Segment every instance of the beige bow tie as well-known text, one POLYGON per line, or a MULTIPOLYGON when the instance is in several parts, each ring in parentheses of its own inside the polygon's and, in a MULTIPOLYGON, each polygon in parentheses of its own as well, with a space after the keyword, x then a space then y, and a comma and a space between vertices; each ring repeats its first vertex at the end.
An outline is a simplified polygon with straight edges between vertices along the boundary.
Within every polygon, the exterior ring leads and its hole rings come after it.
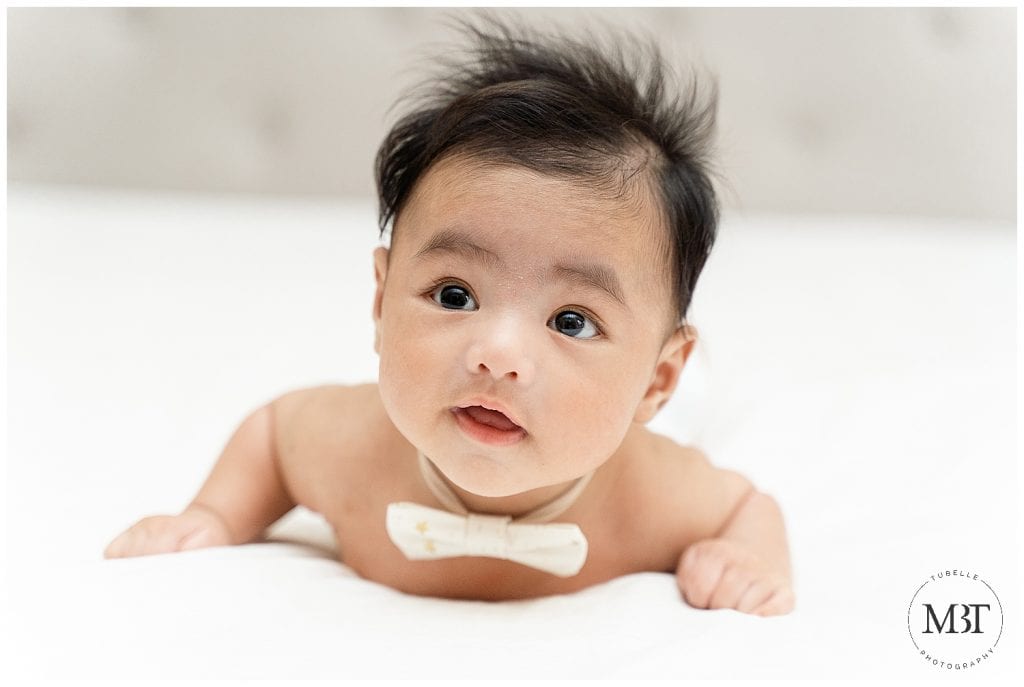
POLYGON ((552 519, 567 509, 590 480, 592 473, 583 476, 566 492, 552 501, 518 518, 471 513, 439 476, 431 463, 420 453, 420 468, 429 487, 442 504, 455 513, 406 502, 390 503, 387 508, 386 525, 390 538, 408 559, 417 560, 464 556, 486 556, 514 561, 562 577, 569 577, 578 573, 587 559, 587 540, 578 525, 565 523, 534 524, 552 519))

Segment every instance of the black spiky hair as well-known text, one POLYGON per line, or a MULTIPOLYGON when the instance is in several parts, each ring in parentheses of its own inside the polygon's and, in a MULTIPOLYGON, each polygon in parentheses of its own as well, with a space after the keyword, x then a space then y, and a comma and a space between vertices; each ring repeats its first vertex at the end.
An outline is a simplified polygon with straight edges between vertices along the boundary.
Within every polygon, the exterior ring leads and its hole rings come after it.
POLYGON ((457 18, 453 23, 469 37, 473 45, 466 58, 437 57, 442 70, 398 101, 419 98, 414 107, 395 124, 379 148, 375 163, 381 235, 392 230, 417 181, 440 159, 457 155, 483 162, 512 164, 586 185, 602 195, 621 198, 645 185, 657 203, 657 217, 667 229, 666 251, 672 274, 672 293, 679 324, 684 323, 696 283, 715 240, 719 216, 718 202, 711 180, 710 156, 717 104, 717 86, 713 80, 706 98, 699 94, 695 75, 681 92, 672 92, 673 77, 654 39, 623 35, 604 46, 597 40, 538 32, 484 13, 480 26, 457 18))

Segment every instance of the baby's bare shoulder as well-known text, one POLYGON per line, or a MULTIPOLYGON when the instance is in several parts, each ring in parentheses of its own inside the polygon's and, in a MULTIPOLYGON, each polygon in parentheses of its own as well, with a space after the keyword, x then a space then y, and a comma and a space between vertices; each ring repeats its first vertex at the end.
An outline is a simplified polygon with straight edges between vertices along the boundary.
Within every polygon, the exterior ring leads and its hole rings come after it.
POLYGON ((644 510, 656 522, 664 523, 669 536, 686 546, 689 542, 714 536, 726 523, 736 507, 753 486, 749 480, 735 471, 715 467, 701 449, 680 444, 667 437, 651 432, 645 428, 631 439, 629 465, 633 474, 629 480, 631 501, 645 503, 644 510))
POLYGON ((381 405, 376 383, 354 386, 328 385, 296 390, 282 395, 271 403, 274 418, 275 444, 283 478, 297 502, 320 513, 325 499, 335 499, 341 486, 352 484, 352 477, 358 473, 353 462, 372 453, 374 449, 387 441, 390 425, 381 405))
POLYGON ((292 450, 309 442, 317 442, 329 437, 331 429, 342 428, 353 420, 365 420, 368 415, 374 412, 379 397, 375 383, 354 386, 328 385, 300 389, 283 394, 272 402, 277 432, 277 442, 280 449, 292 450))

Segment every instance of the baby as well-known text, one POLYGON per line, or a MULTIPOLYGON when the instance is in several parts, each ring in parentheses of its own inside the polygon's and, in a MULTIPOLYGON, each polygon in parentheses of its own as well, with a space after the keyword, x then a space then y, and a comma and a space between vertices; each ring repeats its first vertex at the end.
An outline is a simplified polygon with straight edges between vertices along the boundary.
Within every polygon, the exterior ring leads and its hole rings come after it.
POLYGON ((104 555, 115 558, 252 542, 297 504, 321 514, 333 527, 340 559, 363 577, 412 594, 487 600, 519 599, 571 592, 627 574, 649 570, 674 573, 683 599, 695 607, 768 615, 789 613, 794 603, 785 530, 778 505, 738 473, 713 467, 701 452, 650 432, 645 425, 669 399, 697 339, 684 316, 714 240, 719 210, 705 161, 714 123, 715 95, 702 105, 693 93, 670 98, 659 52, 652 50, 647 80, 618 53, 563 37, 529 37, 491 19, 494 30, 465 24, 477 46, 472 59, 441 75, 420 107, 400 120, 384 141, 376 159, 381 235, 390 227, 390 245, 375 249, 374 345, 380 361, 378 384, 319 387, 288 392, 252 413, 234 433, 198 494, 181 514, 145 517, 111 542, 104 555))

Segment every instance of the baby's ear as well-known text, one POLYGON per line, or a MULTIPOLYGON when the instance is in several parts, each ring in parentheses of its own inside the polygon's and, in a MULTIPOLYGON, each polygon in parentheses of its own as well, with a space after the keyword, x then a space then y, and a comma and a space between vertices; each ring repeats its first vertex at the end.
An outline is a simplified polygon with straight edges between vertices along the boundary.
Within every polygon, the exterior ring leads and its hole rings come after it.
POLYGON ((649 386, 635 413, 634 421, 643 424, 649 422, 670 398, 678 382, 681 373, 697 341, 698 332, 692 325, 684 324, 675 330, 663 346, 660 354, 649 386))
POLYGON ((388 249, 384 247, 379 247, 374 250, 373 257, 376 288, 373 305, 373 317, 375 326, 374 349, 379 355, 380 350, 381 326, 381 313, 384 285, 385 285, 388 261, 388 249))

